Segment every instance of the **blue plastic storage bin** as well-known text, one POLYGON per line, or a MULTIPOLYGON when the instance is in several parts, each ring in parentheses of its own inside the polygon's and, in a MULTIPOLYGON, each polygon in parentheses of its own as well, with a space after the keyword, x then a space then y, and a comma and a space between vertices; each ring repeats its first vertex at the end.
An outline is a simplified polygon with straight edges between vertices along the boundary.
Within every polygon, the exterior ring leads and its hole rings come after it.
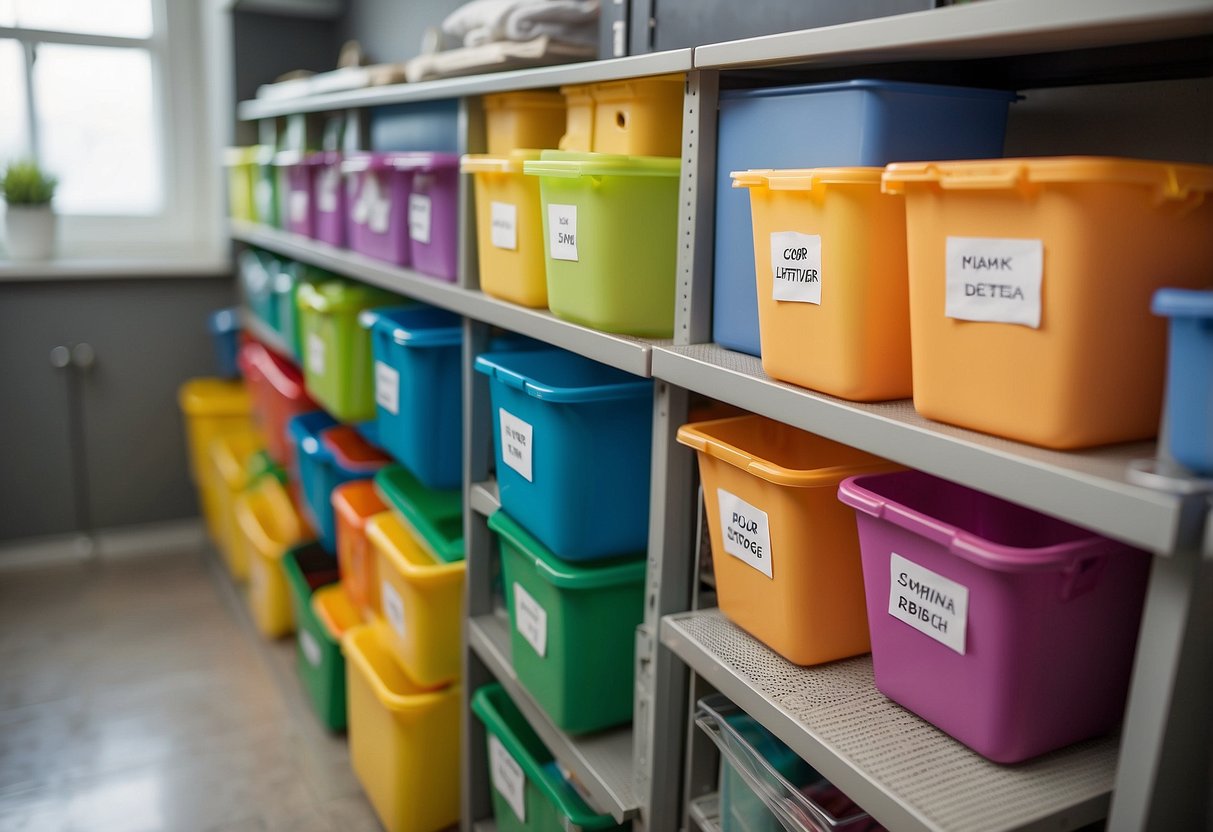
POLYGON ((881 166, 894 161, 1001 157, 1009 103, 1017 98, 1010 92, 948 86, 865 80, 720 92, 717 155, 713 339, 722 346, 759 356, 760 350, 752 226, 748 191, 733 189, 730 172, 763 168, 806 168, 844 166, 881 166))
POLYGON ((632 553, 647 548, 652 400, 653 383, 560 349, 528 352, 494 352, 477 357, 475 368, 490 377, 496 470, 502 508, 557 556, 569 560, 588 560, 632 553), (507 432, 503 457, 503 429, 507 432))
POLYGON ((209 330, 212 336, 215 354, 217 375, 224 378, 234 379, 240 375, 237 360, 240 334, 242 330, 240 319, 239 308, 227 308, 212 313, 209 319, 209 330))
POLYGON ((1165 436, 1170 454, 1177 461, 1192 471, 1202 475, 1213 475, 1213 290, 1162 289, 1154 295, 1152 308, 1155 313, 1170 318, 1165 436))
POLYGON ((329 467, 328 453, 320 441, 322 433, 340 424, 322 409, 293 417, 287 424, 287 435, 294 448, 297 471, 291 472, 303 498, 301 508, 312 528, 320 532, 322 525, 314 507, 327 499, 325 470, 329 467))

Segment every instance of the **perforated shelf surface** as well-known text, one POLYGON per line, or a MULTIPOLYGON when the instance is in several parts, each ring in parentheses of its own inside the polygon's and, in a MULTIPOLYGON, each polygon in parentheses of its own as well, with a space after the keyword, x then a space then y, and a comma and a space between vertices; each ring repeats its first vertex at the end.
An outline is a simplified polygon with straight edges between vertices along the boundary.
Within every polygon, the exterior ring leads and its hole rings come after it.
POLYGON ((871 660, 866 656, 808 669, 792 664, 727 620, 717 609, 668 616, 662 621, 661 641, 695 671, 779 737, 884 825, 896 830, 961 830, 1074 829, 1106 816, 1117 760, 1117 738, 1094 739, 1012 767, 992 763, 885 697, 874 687, 871 660))

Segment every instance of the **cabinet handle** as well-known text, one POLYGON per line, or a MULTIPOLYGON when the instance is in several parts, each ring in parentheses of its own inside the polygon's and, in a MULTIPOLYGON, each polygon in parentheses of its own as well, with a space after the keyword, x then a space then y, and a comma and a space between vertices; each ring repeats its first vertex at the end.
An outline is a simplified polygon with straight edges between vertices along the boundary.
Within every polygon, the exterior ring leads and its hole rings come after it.
POLYGON ((61 369, 66 368, 69 364, 71 360, 71 354, 69 348, 64 345, 56 345, 50 352, 50 363, 54 368, 61 369))

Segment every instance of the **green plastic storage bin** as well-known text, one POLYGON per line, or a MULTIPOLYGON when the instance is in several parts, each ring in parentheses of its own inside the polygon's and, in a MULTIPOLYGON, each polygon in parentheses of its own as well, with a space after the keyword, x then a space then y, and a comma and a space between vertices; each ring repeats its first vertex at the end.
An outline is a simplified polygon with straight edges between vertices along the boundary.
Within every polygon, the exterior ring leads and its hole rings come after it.
POLYGON ((358 324, 359 313, 366 308, 405 303, 399 296, 378 288, 342 280, 330 280, 316 284, 302 283, 297 289, 300 337, 305 381, 309 394, 336 418, 345 422, 361 422, 373 419, 376 415, 370 333, 358 324))
POLYGON ((635 631, 642 620, 645 571, 643 556, 605 561, 572 563, 561 560, 500 509, 489 518, 487 525, 498 534, 501 544, 502 572, 511 625, 512 664, 520 681, 559 727, 570 733, 585 733, 627 722, 632 717, 635 631))
POLYGON ((671 337, 674 323, 679 159, 544 151, 540 160, 524 162, 524 173, 540 177, 549 307, 556 316, 604 331, 648 337, 671 337))
POLYGON ((276 171, 271 162, 275 152, 272 146, 263 145, 258 147, 253 166, 253 209, 254 219, 261 224, 277 228, 281 227, 278 206, 278 188, 276 171))
POLYGON ((493 683, 478 689, 472 697, 471 709, 486 728, 494 816, 498 832, 577 832, 581 830, 623 830, 610 815, 595 813, 560 774, 552 755, 499 684, 493 683))
POLYGON ((317 615, 312 605, 313 593, 318 589, 308 577, 318 572, 327 572, 326 577, 336 577, 336 560, 315 541, 291 549, 283 558, 283 564, 291 594, 291 600, 296 626, 296 664, 299 677, 313 704, 320 721, 329 729, 337 732, 346 727, 346 700, 345 665, 340 646, 339 635, 335 637, 317 615))
POLYGON ((435 558, 444 563, 454 563, 464 559, 463 531, 463 489, 438 490, 426 488, 414 475, 401 465, 393 464, 383 468, 374 477, 375 488, 383 502, 400 515, 417 533, 420 541, 435 558))

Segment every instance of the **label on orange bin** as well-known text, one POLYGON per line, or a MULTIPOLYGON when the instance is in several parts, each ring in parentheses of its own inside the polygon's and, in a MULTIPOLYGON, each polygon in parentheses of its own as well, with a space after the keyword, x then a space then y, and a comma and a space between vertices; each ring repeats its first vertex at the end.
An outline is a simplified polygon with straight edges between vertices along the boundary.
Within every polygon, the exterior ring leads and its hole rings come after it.
POLYGON ((821 236, 792 231, 771 232, 770 238, 773 290, 772 296, 774 300, 807 303, 820 305, 822 272, 821 263, 821 236))
POLYGON ((577 205, 548 204, 548 223, 550 255, 554 260, 578 261, 577 234, 577 205))
POLYGON ((406 631, 403 600, 393 585, 385 579, 381 584, 381 602, 384 613, 389 623, 401 638, 406 638, 406 631))
POLYGON ((423 244, 429 244, 431 240, 432 201, 428 195, 414 193, 409 195, 409 211, 408 216, 410 239, 423 244))
POLYGON ((319 646, 310 632, 301 628, 298 633, 298 641, 302 652, 309 664, 316 668, 320 665, 321 657, 321 651, 319 646))
POLYGON ((517 250, 517 206, 513 204, 493 201, 491 205, 491 242, 494 247, 507 250, 517 250))
POLYGON ((397 415, 399 407, 399 372, 384 362, 375 361, 375 398, 377 404, 393 415, 397 415))
POLYGON ((526 778, 520 766, 508 752, 495 735, 489 733, 488 740, 490 759, 490 775, 493 786, 507 802, 520 822, 526 823, 525 791, 526 778))
POLYGON ((532 425, 514 416, 504 409, 499 410, 502 457, 503 462, 522 476, 529 482, 533 482, 532 456, 533 450, 533 429, 532 425))
POLYGON ((341 176, 338 166, 326 166, 319 173, 317 177, 317 210, 323 213, 333 213, 337 211, 338 205, 338 198, 341 176))
POLYGON ((540 657, 546 657, 547 629, 547 611, 516 581, 513 585, 515 625, 519 633, 535 650, 540 657))
POLYGON ((325 371, 325 357, 326 347, 324 339, 314 332, 308 334, 307 341, 307 366, 309 371, 318 375, 322 375, 325 371))
POLYGON ((725 551, 772 579, 773 577, 773 555, 771 549, 768 518, 768 514, 724 489, 716 489, 725 551))
POLYGON ((904 558, 896 553, 891 553, 890 578, 889 614, 962 655, 966 653, 966 640, 968 588, 904 558))
POLYGON ((946 241, 946 316, 960 320, 1017 324, 1035 328, 1040 326, 1042 306, 1043 245, 1041 239, 1022 239, 950 237, 946 241))

